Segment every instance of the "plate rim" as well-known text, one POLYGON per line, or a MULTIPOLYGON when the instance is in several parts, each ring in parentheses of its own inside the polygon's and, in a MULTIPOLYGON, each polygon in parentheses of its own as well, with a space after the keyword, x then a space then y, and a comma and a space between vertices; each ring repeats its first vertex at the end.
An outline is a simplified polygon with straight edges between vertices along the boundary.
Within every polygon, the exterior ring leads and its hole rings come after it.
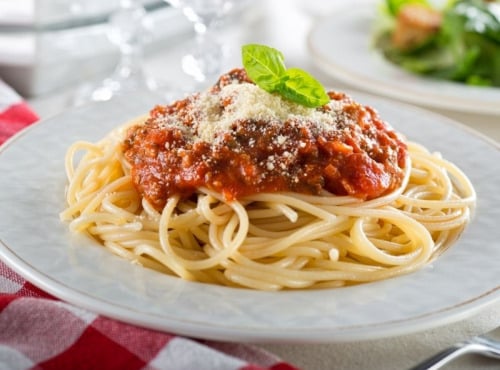
POLYGON ((304 338, 304 333, 309 332, 311 328, 304 328, 286 329, 287 335, 283 336, 282 331, 272 328, 266 331, 261 328, 251 328, 245 327, 239 328, 216 325, 209 326, 206 322, 184 321, 178 325, 178 320, 156 315, 152 313, 147 314, 103 299, 94 297, 90 295, 53 278, 38 270, 20 257, 0 239, 0 257, 5 264, 34 285, 62 301, 104 316, 126 323, 150 329, 203 339, 237 342, 254 343, 264 341, 268 343, 282 343, 286 342, 301 343, 313 343, 366 341, 391 337, 419 332, 453 323, 468 318, 481 311, 500 302, 500 285, 459 304, 418 315, 413 317, 380 323, 348 326, 338 329, 334 332, 327 328, 321 331, 316 330, 314 338, 304 338), (151 316, 161 318, 163 322, 160 326, 151 316), (289 337, 299 335, 301 340, 294 340, 289 337), (205 331, 200 335, 200 325, 205 331), (408 332, 408 324, 414 328, 408 332), (366 334, 366 328, 372 329, 366 334), (387 325, 391 327, 387 330, 387 325))

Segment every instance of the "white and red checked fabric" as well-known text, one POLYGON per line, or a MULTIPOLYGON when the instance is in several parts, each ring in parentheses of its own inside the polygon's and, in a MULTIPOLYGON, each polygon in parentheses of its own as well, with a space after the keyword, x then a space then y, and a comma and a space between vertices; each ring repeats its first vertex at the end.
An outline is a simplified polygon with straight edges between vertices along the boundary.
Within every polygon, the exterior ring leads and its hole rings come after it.
MULTIPOLYGON (((244 344, 197 340, 167 333, 146 329, 104 317, 61 301, 34 286, 12 270, 0 260, 0 369, 42 369, 51 370, 70 369, 75 370, 82 369, 131 370, 140 369, 205 370, 293 370, 297 368, 262 350, 250 345, 244 344)), ((36 121, 38 117, 21 98, 8 86, 0 80, 0 145, 15 133, 36 121)))
POLYGON ((16 92, 1 80, 0 81, 0 145, 11 136, 25 127, 38 119, 37 115, 32 111, 16 92))

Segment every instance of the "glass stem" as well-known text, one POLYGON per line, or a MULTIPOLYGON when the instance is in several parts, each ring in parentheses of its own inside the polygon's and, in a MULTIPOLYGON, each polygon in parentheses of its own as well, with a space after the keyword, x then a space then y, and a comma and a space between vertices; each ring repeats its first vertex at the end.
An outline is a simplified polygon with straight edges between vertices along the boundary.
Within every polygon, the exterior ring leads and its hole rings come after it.
POLYGON ((121 78, 124 79, 144 74, 143 73, 142 63, 143 59, 143 51, 141 46, 137 45, 127 45, 127 47, 120 47, 120 59, 114 73, 121 78))
POLYGON ((125 79, 137 77, 142 77, 143 73, 143 65, 142 25, 142 21, 144 10, 139 0, 120 0, 120 15, 117 21, 117 27, 122 34, 118 39, 118 45, 120 52, 120 60, 114 71, 114 75, 121 79, 125 79))

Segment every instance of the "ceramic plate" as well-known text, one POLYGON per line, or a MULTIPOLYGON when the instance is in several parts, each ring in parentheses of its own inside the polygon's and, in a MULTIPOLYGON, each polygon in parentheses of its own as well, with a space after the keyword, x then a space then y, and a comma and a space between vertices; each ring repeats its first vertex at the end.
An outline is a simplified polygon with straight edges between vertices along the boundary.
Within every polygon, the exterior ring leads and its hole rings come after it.
POLYGON ((311 31, 308 38, 308 47, 315 63, 325 72, 337 79, 354 87, 370 92, 408 102, 423 105, 428 107, 485 114, 500 114, 500 88, 492 87, 475 87, 453 82, 434 79, 412 74, 389 62, 373 46, 373 24, 377 15, 377 6, 373 1, 365 2, 361 1, 355 5, 351 4, 337 8, 333 13, 319 21, 311 31))
POLYGON ((385 119, 411 139, 426 144, 430 149, 441 151, 445 157, 460 165, 475 185, 479 197, 477 214, 458 242, 435 261, 418 272, 384 281, 338 289, 309 291, 261 292, 187 282, 133 265, 111 254, 85 235, 72 235, 59 219, 59 212, 65 207, 64 194, 66 182, 63 159, 68 146, 76 140, 98 140, 113 128, 145 112, 154 105, 155 100, 144 94, 135 97, 82 107, 38 123, 17 135, 0 148, 0 258, 29 281, 61 299, 104 315, 138 325, 195 337, 236 341, 271 341, 324 342, 372 339, 417 331, 460 320, 500 298, 498 262, 500 258, 500 195, 498 191, 500 154, 498 147, 448 119, 425 111, 367 96, 354 96, 357 100, 377 108, 385 119))

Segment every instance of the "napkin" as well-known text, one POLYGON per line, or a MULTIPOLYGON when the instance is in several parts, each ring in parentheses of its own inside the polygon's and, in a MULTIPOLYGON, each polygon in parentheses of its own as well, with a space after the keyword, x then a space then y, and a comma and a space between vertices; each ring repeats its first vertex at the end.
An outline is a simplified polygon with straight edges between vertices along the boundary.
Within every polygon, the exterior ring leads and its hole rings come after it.
POLYGON ((1 80, 0 81, 0 145, 15 133, 34 122, 38 119, 37 115, 35 114, 16 92, 1 80))
MULTIPOLYGON (((8 267, 4 262, 0 261, 0 369, 121 369, 169 369, 258 370, 262 369, 285 370, 298 369, 265 350, 246 344, 200 340, 134 326, 102 316, 59 300, 38 288, 8 267)), ((15 91, 0 80, 0 156, 3 143, 14 134, 37 120, 37 116, 15 91)))

